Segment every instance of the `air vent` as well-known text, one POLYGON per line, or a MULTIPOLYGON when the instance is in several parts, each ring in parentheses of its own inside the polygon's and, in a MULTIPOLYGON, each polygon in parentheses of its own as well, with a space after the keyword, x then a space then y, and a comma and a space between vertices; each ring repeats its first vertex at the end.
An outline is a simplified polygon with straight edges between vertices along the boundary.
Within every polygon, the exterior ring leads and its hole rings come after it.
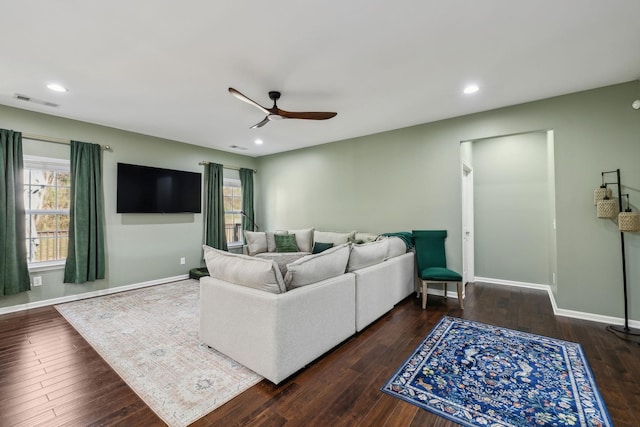
POLYGON ((30 97, 26 95, 16 93, 14 96, 16 99, 27 102, 30 102, 50 107, 54 107, 55 108, 59 107, 59 104, 30 97))
POLYGON ((243 150, 247 150, 247 148, 245 147, 234 145, 230 145, 229 147, 234 149, 243 150))

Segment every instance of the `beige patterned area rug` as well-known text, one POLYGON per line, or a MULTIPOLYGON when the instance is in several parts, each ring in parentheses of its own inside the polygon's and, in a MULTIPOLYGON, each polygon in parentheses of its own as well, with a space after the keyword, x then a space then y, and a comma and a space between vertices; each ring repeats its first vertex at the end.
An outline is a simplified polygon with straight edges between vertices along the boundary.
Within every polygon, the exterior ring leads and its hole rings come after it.
POLYGON ((147 404, 160 417, 171 426, 180 427, 185 426, 200 418, 262 380, 261 376, 201 343, 198 338, 199 320, 199 283, 193 279, 59 305, 55 307, 147 404))

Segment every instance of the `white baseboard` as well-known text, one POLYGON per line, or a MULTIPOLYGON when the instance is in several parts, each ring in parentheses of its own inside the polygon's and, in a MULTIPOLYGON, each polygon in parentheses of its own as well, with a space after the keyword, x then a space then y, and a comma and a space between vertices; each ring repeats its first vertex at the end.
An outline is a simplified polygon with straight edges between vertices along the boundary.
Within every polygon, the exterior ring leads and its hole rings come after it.
POLYGON ((31 309, 91 298, 111 294, 168 283, 181 280, 185 280, 189 278, 188 274, 181 275, 133 284, 104 289, 85 293, 66 296, 50 299, 11 306, 3 308, 0 308, 0 315, 31 309))
MULTIPOLYGON (((616 325, 624 325, 624 319, 616 317, 601 315, 593 313, 582 312, 558 308, 552 291, 549 285, 529 283, 523 282, 511 281, 481 277, 475 277, 474 282, 482 282, 508 286, 528 288, 531 289, 546 290, 552 305, 554 315, 573 318, 607 324, 616 325)), ((633 320, 629 320, 629 326, 635 328, 640 328, 640 321, 633 320)))

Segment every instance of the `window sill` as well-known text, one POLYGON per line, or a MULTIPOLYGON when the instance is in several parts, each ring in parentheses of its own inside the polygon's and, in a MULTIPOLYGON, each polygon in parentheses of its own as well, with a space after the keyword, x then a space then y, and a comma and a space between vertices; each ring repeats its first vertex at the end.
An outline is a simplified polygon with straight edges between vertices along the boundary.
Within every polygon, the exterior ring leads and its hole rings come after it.
POLYGON ((29 264, 28 268, 29 272, 40 272, 47 271, 60 270, 64 269, 66 261, 64 259, 60 261, 43 262, 37 263, 29 264))

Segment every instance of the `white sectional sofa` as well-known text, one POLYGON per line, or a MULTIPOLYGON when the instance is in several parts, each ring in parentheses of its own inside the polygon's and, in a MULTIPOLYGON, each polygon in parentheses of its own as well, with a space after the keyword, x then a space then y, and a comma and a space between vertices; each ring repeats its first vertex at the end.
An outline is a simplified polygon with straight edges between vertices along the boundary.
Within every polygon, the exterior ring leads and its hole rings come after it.
POLYGON ((341 244, 319 254, 302 256, 296 261, 289 263, 285 276, 273 256, 263 257, 232 254, 205 247, 205 260, 211 276, 201 278, 200 319, 200 337, 203 342, 277 384, 383 315, 415 290, 414 253, 407 251, 405 243, 394 237, 382 241, 360 245, 341 244))
POLYGON ((355 276, 351 272, 307 286, 297 288, 282 294, 275 294, 233 284, 210 277, 201 279, 201 317, 200 338, 203 342, 277 384, 355 333, 355 276))

